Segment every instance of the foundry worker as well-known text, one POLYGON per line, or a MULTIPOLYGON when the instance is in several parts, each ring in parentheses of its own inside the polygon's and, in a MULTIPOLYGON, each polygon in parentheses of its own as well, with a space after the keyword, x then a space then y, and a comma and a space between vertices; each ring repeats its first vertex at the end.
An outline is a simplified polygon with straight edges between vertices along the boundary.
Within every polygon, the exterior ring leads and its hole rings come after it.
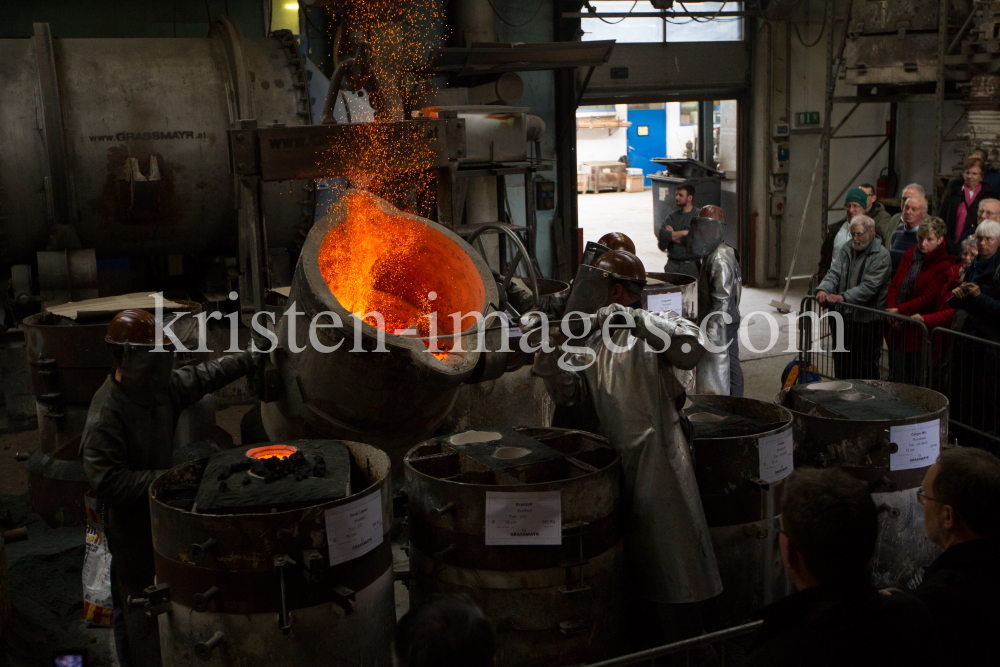
POLYGON ((111 374, 94 396, 82 436, 81 449, 84 469, 95 493, 106 502, 105 528, 112 557, 112 589, 114 605, 114 631, 119 660, 122 667, 149 667, 161 663, 156 617, 148 618, 142 609, 132 610, 126 608, 128 598, 143 598, 143 588, 153 585, 155 575, 148 493, 151 482, 172 466, 174 432, 180 411, 211 393, 248 374, 256 367, 251 352, 237 353, 191 367, 172 370, 173 354, 168 345, 155 352, 154 347, 159 343, 156 318, 145 310, 124 310, 111 321, 106 338, 114 364, 111 374))
MULTIPOLYGON (((567 307, 569 313, 593 313, 590 332, 556 345, 551 352, 540 351, 534 366, 557 407, 576 409, 581 421, 565 425, 596 432, 608 439, 621 455, 623 474, 623 514, 626 524, 624 537, 630 589, 636 597, 657 605, 664 621, 664 632, 696 635, 703 632, 696 603, 717 596, 723 588, 695 478, 689 445, 679 412, 687 396, 679 370, 692 370, 703 352, 701 331, 674 312, 651 313, 639 308, 646 270, 635 256, 615 250, 601 256, 594 267, 580 266, 567 307)), ((538 315, 531 312, 521 319, 522 331, 538 330, 538 315)))
POLYGON ((781 504, 782 512, 776 520, 780 550, 785 571, 797 591, 762 610, 764 623, 756 637, 748 663, 749 667, 840 667, 847 666, 912 667, 970 663, 941 661, 931 614, 921 602, 906 594, 881 595, 871 584, 870 562, 875 549, 878 529, 878 512, 866 485, 838 469, 801 468, 787 478, 781 504))
POLYGON ((738 336, 740 321, 741 276, 737 252, 722 240, 722 232, 727 218, 720 207, 710 205, 702 208, 691 222, 691 231, 687 238, 687 248, 692 255, 699 258, 700 268, 698 279, 698 322, 710 346, 707 353, 698 364, 696 372, 697 393, 742 397, 744 387, 742 370, 740 366, 738 336))
POLYGON ((964 447, 943 451, 938 461, 928 469, 917 497, 924 507, 924 527, 928 539, 946 550, 926 570, 916 594, 929 608, 937 626, 945 654, 956 665, 993 665, 1000 654, 1000 607, 997 603, 1000 595, 1000 459, 982 450, 964 447))
POLYGON ((668 251, 668 260, 664 267, 664 272, 689 275, 693 277, 698 277, 697 257, 690 255, 685 246, 685 238, 689 233, 691 220, 695 214, 694 208, 695 188, 690 184, 682 184, 676 188, 675 201, 676 209, 670 213, 659 229, 658 235, 658 249, 668 251))
MULTIPOLYGON (((875 237, 874 221, 866 216, 858 216, 851 223, 851 243, 841 248, 825 278, 816 289, 816 300, 822 306, 832 308, 843 302, 885 311, 890 280, 891 259, 889 253, 875 237)), ((847 352, 832 352, 837 379, 880 379, 879 365, 882 348, 881 322, 872 314, 845 310, 842 314, 844 325, 844 346, 847 352)))
POLYGON ((436 595, 423 605, 409 610, 398 622, 392 649, 393 667, 490 667, 495 664, 496 635, 492 624, 479 607, 465 595, 436 595))

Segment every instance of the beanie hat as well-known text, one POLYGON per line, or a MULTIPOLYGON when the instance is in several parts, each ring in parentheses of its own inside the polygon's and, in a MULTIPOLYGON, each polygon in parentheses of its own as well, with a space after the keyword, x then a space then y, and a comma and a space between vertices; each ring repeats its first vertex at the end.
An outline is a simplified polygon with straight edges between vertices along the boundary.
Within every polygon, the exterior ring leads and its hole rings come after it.
POLYGON ((859 204, 863 209, 867 209, 867 193, 859 187, 857 187, 848 191, 845 198, 845 206, 853 202, 859 204))

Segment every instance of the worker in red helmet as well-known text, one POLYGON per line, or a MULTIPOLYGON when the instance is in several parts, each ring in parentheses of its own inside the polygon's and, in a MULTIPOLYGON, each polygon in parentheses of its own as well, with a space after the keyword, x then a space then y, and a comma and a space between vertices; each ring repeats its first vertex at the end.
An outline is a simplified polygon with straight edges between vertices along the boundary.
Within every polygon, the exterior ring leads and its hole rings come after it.
POLYGON ((81 448, 84 470, 97 496, 105 501, 105 530, 111 555, 114 634, 119 663, 123 667, 154 667, 161 663, 157 619, 148 617, 142 608, 129 609, 128 598, 143 598, 143 588, 153 585, 155 572, 148 493, 152 480, 173 466, 173 439, 178 416, 188 405, 255 370, 257 363, 251 352, 240 352, 194 366, 173 370, 173 346, 163 344, 163 327, 149 311, 125 309, 114 317, 105 336, 114 364, 108 378, 93 397, 82 436, 81 448))
MULTIPOLYGON (((591 331, 566 332, 548 352, 543 346, 535 362, 534 373, 542 377, 557 409, 554 425, 596 432, 608 439, 621 455, 623 471, 623 515, 626 521, 625 544, 629 590, 633 599, 630 609, 647 608, 652 617, 665 619, 656 639, 636 638, 636 645, 660 643, 702 633, 698 603, 720 594, 722 586, 706 519, 696 483, 685 424, 679 413, 686 399, 685 376, 704 354, 700 329, 674 312, 649 312, 641 308, 641 296, 646 277, 642 262, 631 253, 615 249, 600 256, 592 266, 580 265, 568 299, 563 324, 589 319, 591 331)), ((521 317, 521 328, 530 336, 544 323, 538 312, 521 317)))
POLYGON ((740 322, 741 276, 737 251, 723 241, 723 231, 726 220, 725 212, 718 206, 709 205, 702 208, 691 222, 690 232, 686 238, 689 252, 698 259, 700 266, 698 280, 698 321, 708 342, 708 352, 699 363, 696 373, 697 393, 743 397, 744 388, 743 376, 739 358, 738 333, 740 322))

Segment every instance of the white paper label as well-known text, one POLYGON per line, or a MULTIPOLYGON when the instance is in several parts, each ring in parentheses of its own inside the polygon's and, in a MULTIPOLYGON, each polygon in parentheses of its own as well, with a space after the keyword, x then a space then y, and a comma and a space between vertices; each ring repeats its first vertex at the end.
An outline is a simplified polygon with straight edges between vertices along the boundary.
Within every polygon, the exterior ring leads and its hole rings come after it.
POLYGON ((934 464, 938 458, 940 446, 940 420, 932 420, 924 423, 894 426, 890 426, 890 442, 897 446, 897 451, 890 454, 890 471, 897 471, 924 467, 934 464))
POLYGON ((561 491, 556 491, 530 493, 512 492, 486 492, 486 513, 485 542, 487 546, 502 545, 560 545, 562 536, 561 517, 561 491))
POLYGON ((647 296, 647 311, 652 312, 661 312, 672 311, 678 314, 682 313, 682 294, 679 292, 669 292, 660 294, 651 294, 647 296))
POLYGON ((659 187, 659 191, 658 195, 659 197, 659 201, 665 201, 666 198, 670 190, 666 187, 659 187))
POLYGON ((383 528, 381 494, 375 493, 351 503, 329 509, 324 512, 331 566, 357 558, 377 547, 383 540, 383 528))
POLYGON ((523 335, 518 322, 510 313, 504 311, 503 314, 507 320, 509 325, 508 336, 510 338, 517 338, 523 335))
POLYGON ((793 432, 791 427, 780 433, 758 438, 759 466, 759 473, 760 479, 768 483, 773 483, 781 480, 790 475, 794 470, 793 457, 793 432))

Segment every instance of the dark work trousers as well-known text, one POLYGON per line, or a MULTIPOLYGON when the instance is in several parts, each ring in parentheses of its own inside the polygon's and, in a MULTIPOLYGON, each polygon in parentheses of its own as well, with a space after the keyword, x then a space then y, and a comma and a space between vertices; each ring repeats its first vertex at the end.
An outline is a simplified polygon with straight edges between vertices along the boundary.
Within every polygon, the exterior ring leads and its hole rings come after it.
POLYGON ((744 379, 739 358, 739 344, 738 335, 740 322, 738 317, 733 323, 726 325, 726 331, 727 341, 732 341, 728 348, 730 380, 730 396, 737 397, 744 397, 744 379))
POLYGON ((664 273, 670 273, 687 275, 698 278, 699 274, 699 270, 695 261, 682 261, 668 260, 664 267, 664 273))
MULTIPOLYGON (((857 322, 844 318, 844 346, 847 352, 832 352, 836 377, 840 379, 880 379, 880 364, 883 340, 881 322, 857 322)), ((831 345, 836 343, 835 335, 831 345)))
POLYGON ((131 667, 130 656, 124 610, 124 602, 121 597, 115 565, 115 558, 112 557, 110 571, 112 600, 113 604, 112 625, 116 652, 120 667, 131 667))

